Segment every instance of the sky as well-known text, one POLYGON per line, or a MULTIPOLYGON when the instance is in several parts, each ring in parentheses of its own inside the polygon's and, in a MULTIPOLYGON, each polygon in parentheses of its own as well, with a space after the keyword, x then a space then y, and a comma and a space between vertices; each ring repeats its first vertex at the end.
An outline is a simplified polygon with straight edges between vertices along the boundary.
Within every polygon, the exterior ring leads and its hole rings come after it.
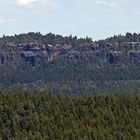
POLYGON ((140 10, 139 6, 140 4, 140 0, 0 0, 0 36, 7 35, 11 35, 23 33, 34 32, 40 32, 44 34, 51 32, 57 34, 65 36, 71 35, 80 37, 84 37, 88 36, 93 38, 93 40, 104 39, 111 36, 120 34, 124 34, 127 32, 135 33, 140 33, 140 10))

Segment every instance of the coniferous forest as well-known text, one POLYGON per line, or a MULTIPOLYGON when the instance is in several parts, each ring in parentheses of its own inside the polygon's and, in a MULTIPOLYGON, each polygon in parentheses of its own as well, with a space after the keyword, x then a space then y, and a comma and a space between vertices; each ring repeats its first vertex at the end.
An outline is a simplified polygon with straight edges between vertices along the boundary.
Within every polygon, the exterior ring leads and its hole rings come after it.
POLYGON ((139 140, 140 138, 140 34, 136 33, 126 33, 126 35, 118 35, 103 40, 93 41, 91 37, 81 38, 72 35, 64 37, 63 36, 50 33, 43 35, 40 33, 32 33, 9 36, 4 36, 0 38, 0 121, 0 140, 139 140))
POLYGON ((83 96, 79 97, 73 96, 68 96, 49 94, 39 93, 41 94, 32 95, 28 93, 19 92, 14 94, 10 93, 4 93, 0 94, 0 139, 3 140, 139 140, 140 136, 140 96, 136 95, 114 96, 83 96))

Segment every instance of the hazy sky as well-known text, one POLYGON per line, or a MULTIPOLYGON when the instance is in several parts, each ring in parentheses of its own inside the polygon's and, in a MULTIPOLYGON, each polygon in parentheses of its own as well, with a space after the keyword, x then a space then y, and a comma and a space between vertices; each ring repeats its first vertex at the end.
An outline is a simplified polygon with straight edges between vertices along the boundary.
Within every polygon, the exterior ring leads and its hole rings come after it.
POLYGON ((127 32, 140 32, 140 0, 0 0, 0 37, 4 34, 8 35, 12 35, 21 33, 34 32, 40 32, 45 34, 50 32, 63 35, 76 35, 79 37, 91 36, 94 39, 102 39, 111 36, 115 34, 124 34, 127 32))

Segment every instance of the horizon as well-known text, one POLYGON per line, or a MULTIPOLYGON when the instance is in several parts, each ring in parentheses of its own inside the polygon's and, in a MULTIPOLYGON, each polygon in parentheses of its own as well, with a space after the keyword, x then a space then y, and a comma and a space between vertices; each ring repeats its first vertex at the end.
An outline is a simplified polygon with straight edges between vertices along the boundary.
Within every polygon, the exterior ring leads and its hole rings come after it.
POLYGON ((76 36, 78 40, 79 39, 82 38, 87 38, 85 37, 91 38, 93 42, 94 42, 107 39, 115 36, 124 36, 128 33, 131 33, 133 35, 135 33, 138 34, 140 34, 140 33, 133 32, 133 33, 129 32, 127 32, 124 34, 115 34, 111 36, 109 36, 105 38, 94 40, 95 39, 89 36, 80 36, 74 35, 72 34, 68 35, 64 35, 50 32, 48 32, 44 34, 38 31, 39 32, 28 32, 24 33, 23 31, 23 33, 13 34, 10 35, 4 34, 1 36, 0 37, 1 38, 4 36, 9 37, 13 36, 13 37, 17 35, 17 36, 23 34, 35 33, 35 34, 39 33, 44 36, 50 33, 52 34, 59 35, 63 37, 69 37, 70 36, 75 37, 76 36))
MULTIPOLYGON (((0 39, 1 38, 4 36, 12 36, 24 34, 35 33, 39 33, 44 36, 45 35, 49 34, 50 33, 57 35, 60 35, 64 37, 67 37, 72 35, 72 37, 76 36, 78 39, 82 38, 86 38, 86 37, 92 38, 92 39, 92 41, 104 40, 111 37, 116 36, 120 36, 118 35, 125 36, 126 34, 127 33, 129 33, 131 32, 128 32, 124 33, 124 34, 115 34, 111 36, 108 36, 105 38, 94 40, 94 37, 93 39, 92 37, 87 35, 88 36, 80 36, 71 34, 67 35, 60 34, 58 33, 49 32, 43 33, 38 31, 36 32, 23 32, 16 34, 6 34, 0 35, 0 39)), ((131 34, 133 34, 132 32, 131 34)), ((137 34, 139 34, 138 32, 137 34)))
POLYGON ((140 13, 139 7, 140 1, 136 0, 128 2, 127 0, 122 1, 120 0, 117 1, 113 0, 94 0, 96 1, 89 0, 85 1, 75 0, 70 1, 58 0, 9 0, 11 1, 5 0, 1 0, 0 11, 0 28, 1 26, 0 36, 7 35, 9 36, 17 34, 33 32, 41 32, 41 34, 51 33, 58 34, 64 36, 69 36, 69 35, 81 37, 83 38, 87 36, 92 38, 95 41, 104 39, 115 35, 119 35, 119 34, 123 35, 128 32, 135 33, 140 32, 139 25, 140 21, 138 17, 140 13))

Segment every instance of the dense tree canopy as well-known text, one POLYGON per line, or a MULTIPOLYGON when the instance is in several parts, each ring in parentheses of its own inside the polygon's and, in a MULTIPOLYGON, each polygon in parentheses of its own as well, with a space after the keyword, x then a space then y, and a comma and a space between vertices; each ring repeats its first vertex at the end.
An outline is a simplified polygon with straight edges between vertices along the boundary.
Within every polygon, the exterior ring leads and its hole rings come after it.
POLYGON ((38 94, 33 96, 27 93, 20 92, 15 94, 7 93, 0 94, 0 139, 3 140, 61 140, 92 140, 96 139, 105 140, 116 140, 120 139, 127 140, 131 139, 134 140, 139 140, 140 136, 139 117, 140 119, 140 96, 90 96, 77 97, 61 96, 56 96, 52 94, 38 94))

